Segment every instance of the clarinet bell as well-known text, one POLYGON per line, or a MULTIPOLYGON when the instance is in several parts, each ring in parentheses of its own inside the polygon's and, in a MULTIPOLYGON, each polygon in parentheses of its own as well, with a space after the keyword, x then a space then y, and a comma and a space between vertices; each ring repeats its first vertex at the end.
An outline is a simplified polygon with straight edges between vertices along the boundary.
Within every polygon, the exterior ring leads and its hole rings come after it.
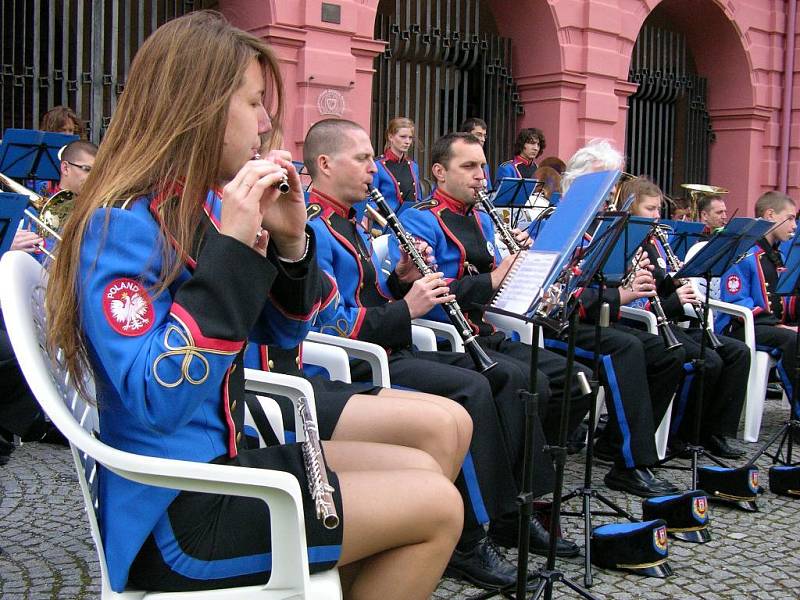
POLYGON ((474 337, 472 339, 465 341, 464 345, 465 349, 470 356, 479 372, 483 373, 495 367, 497 363, 491 359, 482 347, 477 342, 474 337))
POLYGON ((660 328, 660 330, 665 346, 667 350, 672 350, 682 346, 683 344, 678 340, 676 336, 667 323, 664 323, 660 328))

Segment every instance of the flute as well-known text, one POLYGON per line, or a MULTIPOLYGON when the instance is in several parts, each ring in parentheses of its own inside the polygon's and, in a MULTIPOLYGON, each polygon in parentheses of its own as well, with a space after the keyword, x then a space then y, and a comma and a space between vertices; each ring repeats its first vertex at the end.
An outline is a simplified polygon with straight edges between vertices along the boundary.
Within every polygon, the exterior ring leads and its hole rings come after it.
MULTIPOLYGON (((288 177, 286 173, 284 173, 281 181, 274 185, 282 194, 287 194, 290 190, 290 186, 288 182, 288 177)), ((253 160, 260 160, 261 158, 260 154, 256 153, 253 158, 253 160)))
POLYGON ((315 504, 316 515, 327 529, 334 529, 339 526, 340 520, 337 514, 332 494, 335 490, 329 483, 323 455, 321 449, 317 424, 310 413, 307 403, 307 399, 301 395, 298 399, 298 412, 300 416, 305 437, 302 443, 302 450, 310 494, 315 504))

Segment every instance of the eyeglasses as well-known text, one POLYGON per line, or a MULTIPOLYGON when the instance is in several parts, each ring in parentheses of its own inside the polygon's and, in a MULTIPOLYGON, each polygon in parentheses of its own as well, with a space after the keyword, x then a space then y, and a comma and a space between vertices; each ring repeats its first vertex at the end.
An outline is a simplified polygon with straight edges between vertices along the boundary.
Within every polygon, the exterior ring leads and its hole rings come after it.
POLYGON ((67 163, 77 168, 78 168, 86 173, 88 173, 92 170, 92 166, 88 165, 77 164, 70 161, 66 160, 67 163))

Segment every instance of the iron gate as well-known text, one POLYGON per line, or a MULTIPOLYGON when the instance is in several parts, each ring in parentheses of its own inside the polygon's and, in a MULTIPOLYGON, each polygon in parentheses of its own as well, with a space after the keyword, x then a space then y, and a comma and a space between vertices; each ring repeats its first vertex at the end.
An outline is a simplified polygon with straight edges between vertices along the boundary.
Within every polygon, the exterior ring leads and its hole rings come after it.
POLYGON ((375 39, 388 41, 384 54, 376 56, 372 106, 372 138, 376 152, 381 153, 385 142, 384 135, 388 123, 393 117, 404 116, 414 120, 416 127, 415 157, 419 164, 421 176, 430 183, 430 149, 433 142, 447 132, 455 131, 467 117, 480 117, 488 122, 488 137, 485 147, 488 162, 492 167, 509 158, 516 130, 516 122, 523 109, 511 71, 511 40, 497 35, 488 5, 484 0, 382 0, 379 5, 375 28, 375 39))
POLYGON ((681 33, 645 24, 634 47, 628 80, 639 84, 637 91, 630 97, 627 121, 626 150, 629 159, 628 168, 633 174, 648 175, 670 196, 682 195, 680 183, 707 183, 709 146, 715 140, 706 105, 707 80, 693 72, 691 56, 688 51, 685 36, 681 33))
POLYGON ((2 43, 0 47, 0 122, 3 131, 9 127, 38 129, 40 116, 55 105, 69 106, 85 120, 89 139, 98 144, 109 123, 126 78, 132 56, 145 38, 161 24, 194 9, 215 6, 216 2, 170 0, 3 0, 0 4, 0 19, 2 23, 2 43))

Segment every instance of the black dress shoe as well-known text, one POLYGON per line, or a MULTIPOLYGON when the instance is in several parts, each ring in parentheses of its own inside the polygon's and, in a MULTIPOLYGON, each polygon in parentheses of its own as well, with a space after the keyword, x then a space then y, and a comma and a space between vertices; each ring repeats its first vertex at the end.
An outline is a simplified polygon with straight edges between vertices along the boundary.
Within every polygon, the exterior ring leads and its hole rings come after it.
MULTIPOLYGON (((506 519, 500 519, 496 523, 492 523, 489 530, 491 538, 500 546, 509 547, 518 547, 518 524, 516 520, 506 519)), ((549 532, 541 522, 535 516, 530 520, 529 533, 529 550, 536 554, 546 556, 549 550, 550 536, 549 532)), ((556 557, 574 557, 580 553, 579 547, 573 542, 560 537, 556 540, 556 557)))
POLYGON ((730 444, 724 436, 710 435, 708 438, 703 440, 702 443, 703 448, 709 453, 720 458, 734 459, 743 457, 746 453, 730 445, 730 444))
POLYGON ((446 576, 462 579, 466 580, 484 589, 495 589, 516 584, 517 567, 505 558, 500 551, 489 538, 485 537, 469 550, 465 551, 455 550, 445 571, 446 576))
POLYGON ((619 452, 615 451, 609 444, 605 442, 603 438, 600 438, 595 441, 593 448, 593 457, 598 460, 612 463, 615 461, 615 457, 619 455, 619 452))
POLYGON ((606 484, 610 489, 627 492, 642 497, 653 497, 677 493, 679 489, 666 482, 658 479, 647 468, 621 468, 614 466, 605 476, 604 480, 606 484))

